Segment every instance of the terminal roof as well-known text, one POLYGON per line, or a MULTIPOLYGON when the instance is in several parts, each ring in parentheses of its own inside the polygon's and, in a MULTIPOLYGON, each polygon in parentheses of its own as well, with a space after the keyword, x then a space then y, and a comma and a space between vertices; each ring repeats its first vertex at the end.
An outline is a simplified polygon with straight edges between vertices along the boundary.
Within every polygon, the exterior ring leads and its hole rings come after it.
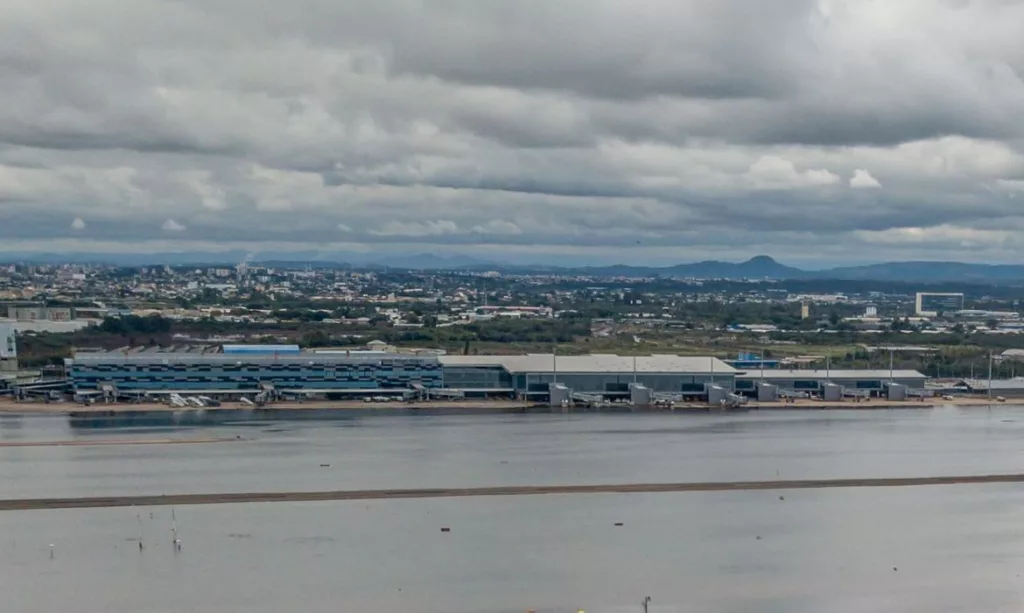
POLYGON ((737 370, 717 358, 696 356, 682 356, 665 354, 641 356, 622 356, 610 354, 595 354, 580 356, 556 356, 552 354, 529 354, 525 355, 489 355, 469 356, 449 355, 439 356, 443 366, 501 366, 511 373, 546 373, 556 371, 562 373, 629 373, 635 369, 639 373, 733 374, 737 370))
POLYGON ((763 371, 754 369, 745 371, 738 374, 737 378, 744 379, 771 379, 838 380, 846 379, 869 380, 908 379, 923 379, 928 377, 915 370, 891 370, 885 369, 863 370, 835 369, 799 369, 793 370, 767 369, 763 371))

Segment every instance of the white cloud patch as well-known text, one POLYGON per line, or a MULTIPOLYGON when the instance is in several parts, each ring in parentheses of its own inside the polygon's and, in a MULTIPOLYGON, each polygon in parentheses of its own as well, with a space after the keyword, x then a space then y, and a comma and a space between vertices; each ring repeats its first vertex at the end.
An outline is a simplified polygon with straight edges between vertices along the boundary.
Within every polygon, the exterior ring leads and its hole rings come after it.
POLYGON ((484 224, 474 226, 471 231, 474 233, 487 235, 491 234, 518 235, 522 234, 522 229, 516 224, 510 221, 504 220, 492 220, 484 224))
POLYGON ((896 244, 928 244, 947 245, 952 247, 969 248, 1002 243, 1013 237, 1012 232, 1001 230, 965 228, 944 224, 930 227, 912 226, 908 227, 892 228, 880 231, 856 231, 857 236, 866 243, 885 245, 896 244))
POLYGON ((382 236, 397 236, 420 237, 439 236, 455 234, 460 230, 455 222, 447 220, 437 220, 439 221, 405 222, 394 221, 385 223, 378 229, 371 231, 371 234, 382 236))
POLYGON ((186 230, 187 228, 173 219, 168 219, 161 225, 161 229, 167 232, 180 232, 186 230))
POLYGON ((350 233, 354 231, 353 230, 349 225, 343 223, 339 223, 337 226, 337 230, 340 232, 350 233))
POLYGON ((86 222, 80 217, 76 217, 71 223, 70 226, 72 230, 80 231, 85 229, 87 226, 86 222))
POLYGON ((792 161, 773 155, 768 155, 760 158, 750 166, 744 176, 754 189, 764 189, 773 190, 828 186, 838 184, 841 178, 836 174, 824 169, 808 169, 800 172, 792 161))
POLYGON ((1014 192, 1024 192, 1024 180, 1011 180, 1001 179, 996 182, 997 187, 1003 190, 1014 192))
POLYGON ((870 174, 867 170, 861 169, 857 169, 851 178, 849 184, 851 188, 858 189, 865 189, 880 188, 882 187, 881 183, 870 174))

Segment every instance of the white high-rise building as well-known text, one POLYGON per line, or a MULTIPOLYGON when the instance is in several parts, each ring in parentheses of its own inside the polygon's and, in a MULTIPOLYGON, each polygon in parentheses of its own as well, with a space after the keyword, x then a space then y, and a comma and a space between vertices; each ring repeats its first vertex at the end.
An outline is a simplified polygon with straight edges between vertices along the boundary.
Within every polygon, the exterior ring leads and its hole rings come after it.
POLYGON ((17 358, 17 354, 15 332, 15 325, 11 322, 0 322, 0 359, 13 359, 17 358))

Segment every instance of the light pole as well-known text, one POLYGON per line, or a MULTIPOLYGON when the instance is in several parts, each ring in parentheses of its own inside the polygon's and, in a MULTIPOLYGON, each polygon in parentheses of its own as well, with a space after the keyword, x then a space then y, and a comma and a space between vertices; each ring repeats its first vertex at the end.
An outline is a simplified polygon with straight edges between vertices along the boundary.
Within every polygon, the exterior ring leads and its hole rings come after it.
POLYGON ((992 398, 992 389, 993 367, 993 357, 990 351, 989 356, 988 379, 988 399, 991 400, 992 398))
POLYGON ((889 380, 891 386, 894 378, 893 372, 894 352, 894 348, 890 346, 889 349, 890 356, 889 365, 889 380))

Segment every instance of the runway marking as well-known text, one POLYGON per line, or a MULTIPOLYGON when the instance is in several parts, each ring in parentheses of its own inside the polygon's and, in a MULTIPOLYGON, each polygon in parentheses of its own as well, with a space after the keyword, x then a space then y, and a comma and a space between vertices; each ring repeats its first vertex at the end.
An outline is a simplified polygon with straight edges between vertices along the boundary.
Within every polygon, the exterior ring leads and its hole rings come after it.
POLYGON ((998 474, 957 476, 754 481, 581 485, 509 486, 456 488, 312 491, 302 492, 259 492, 121 496, 0 500, 0 511, 46 509, 97 508, 108 507, 226 504, 261 502, 302 502, 480 497, 600 494, 786 490, 840 488, 893 487, 1011 483, 1024 483, 1024 474, 998 474))

